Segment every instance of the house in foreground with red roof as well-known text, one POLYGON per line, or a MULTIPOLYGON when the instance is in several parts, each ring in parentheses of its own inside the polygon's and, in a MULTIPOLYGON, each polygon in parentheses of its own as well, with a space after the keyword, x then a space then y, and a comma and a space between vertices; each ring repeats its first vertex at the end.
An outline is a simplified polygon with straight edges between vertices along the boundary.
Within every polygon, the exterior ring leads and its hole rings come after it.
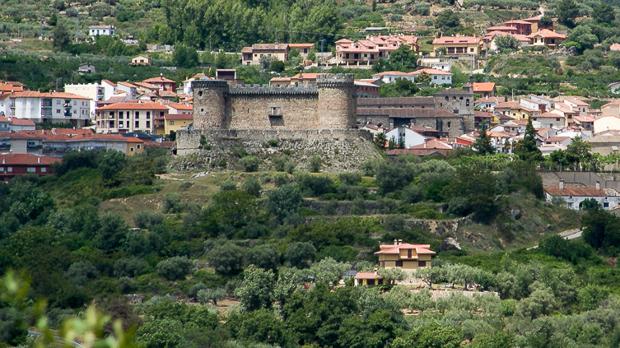
POLYGON ((164 122, 165 116, 169 113, 169 109, 161 103, 155 102, 134 102, 123 102, 115 103, 103 106, 97 109, 96 116, 97 133, 115 133, 142 132, 152 134, 163 134, 164 130, 164 122))
POLYGON ((484 48, 482 37, 468 36, 442 36, 434 39, 432 43, 434 56, 446 55, 451 56, 461 56, 465 55, 478 56, 484 48))
POLYGON ((28 175, 40 175, 38 176, 48 175, 53 172, 53 165, 61 161, 61 159, 47 156, 28 154, 0 153, 0 181, 7 181, 17 176, 28 175))
MULTIPOLYGON (((394 240, 394 244, 380 244, 379 249, 374 255, 378 255, 380 268, 389 269, 397 268, 406 271, 414 271, 423 268, 430 268, 432 265, 432 258, 435 252, 430 249, 430 244, 417 244, 403 243, 402 240, 394 240)), ((361 285, 371 286, 384 284, 384 279, 376 270, 369 272, 358 272, 355 276, 355 286, 361 285)))
POLYGON ((564 41, 566 40, 566 35, 558 33, 554 31, 547 29, 542 29, 527 36, 532 40, 532 46, 543 46, 551 48, 555 48, 564 41))

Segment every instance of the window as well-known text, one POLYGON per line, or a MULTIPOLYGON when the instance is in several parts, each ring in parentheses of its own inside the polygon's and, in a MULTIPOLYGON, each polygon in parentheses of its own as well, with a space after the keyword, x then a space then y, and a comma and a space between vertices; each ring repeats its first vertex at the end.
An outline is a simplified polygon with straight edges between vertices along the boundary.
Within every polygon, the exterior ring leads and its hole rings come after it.
POLYGON ((6 168, 8 173, 12 173, 13 172, 13 168, 12 167, 8 167, 6 168))
POLYGON ((41 167, 40 170, 41 173, 46 173, 47 172, 47 168, 45 167, 41 167))
POLYGON ((124 115, 125 114, 121 111, 119 111, 118 116, 119 119, 123 119, 124 115))
POLYGON ((147 120, 150 119, 150 115, 151 117, 150 112, 151 111, 147 111, 146 114, 146 118, 147 120))
POLYGON ((426 261, 418 261, 418 267, 426 267, 426 261))
POLYGON ((5 168, 4 167, 0 167, 0 173, 1 173, 5 172, 5 168))
POLYGON ((468 99, 466 99, 466 106, 470 106, 470 100, 468 99))
POLYGON ((27 169, 27 173, 36 173, 36 167, 28 167, 27 169))
POLYGON ((609 202, 604 202, 603 205, 604 208, 609 208, 609 202))
POLYGON ((134 123, 134 127, 137 128, 139 128, 139 121, 135 121, 134 123))
POLYGON ((150 121, 146 121, 146 128, 150 128, 150 121))
POLYGON ((402 267, 403 265, 403 264, 402 260, 399 260, 395 261, 395 266, 398 267, 402 267))
POLYGON ((412 257, 412 249, 407 249, 407 256, 410 260, 412 257))
POLYGON ((56 113, 61 113, 61 110, 60 109, 56 109, 56 113))

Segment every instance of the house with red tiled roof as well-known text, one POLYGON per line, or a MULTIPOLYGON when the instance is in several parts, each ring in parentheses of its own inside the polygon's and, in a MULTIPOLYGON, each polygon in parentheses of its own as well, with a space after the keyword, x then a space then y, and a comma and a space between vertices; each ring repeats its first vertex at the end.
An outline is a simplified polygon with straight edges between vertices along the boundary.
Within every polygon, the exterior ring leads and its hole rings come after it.
POLYGON ((484 98, 491 97, 495 95, 495 83, 493 82, 476 82, 472 83, 472 89, 474 94, 477 94, 484 98))
POLYGON ((87 125, 90 121, 90 99, 73 93, 59 92, 20 91, 7 94, 0 95, 0 113, 10 117, 30 120, 36 123, 61 123, 70 124, 77 127, 87 125))
POLYGON ((247 47, 243 47, 241 51, 241 57, 242 65, 260 65, 263 59, 270 59, 284 62, 288 61, 289 48, 288 44, 270 43, 259 43, 247 47))
POLYGON ((480 54, 483 49, 483 38, 474 36, 442 36, 434 39, 432 43, 433 47, 433 55, 438 56, 442 55, 453 56, 469 55, 476 56, 480 54))
POLYGON ((417 244, 403 243, 402 240, 395 240, 393 244, 380 244, 379 251, 375 252, 379 260, 379 266, 386 269, 393 268, 400 268, 404 270, 414 270, 422 268, 428 268, 432 266, 432 258, 436 253, 430 249, 430 244, 417 244))
POLYGON ((545 46, 550 48, 554 48, 558 46, 564 41, 566 40, 566 35, 558 33, 554 31, 547 29, 543 29, 529 35, 528 36, 532 41, 532 46, 545 46))
POLYGON ((426 74, 430 79, 429 83, 437 85, 452 85, 452 72, 431 68, 423 68, 412 72, 390 71, 386 71, 378 73, 373 75, 373 78, 381 80, 384 83, 391 83, 397 81, 395 80, 404 79, 408 80, 412 82, 416 82, 416 78, 426 74))
POLYGON ((165 116, 169 113, 169 109, 163 104, 156 102, 120 102, 103 106, 97 109, 96 118, 97 133, 115 133, 138 132, 143 132, 151 134, 163 134, 164 130, 164 122, 165 116))
POLYGON ((620 43, 614 43, 610 45, 609 50, 613 52, 619 52, 620 50, 620 43))
POLYGON ((341 39, 335 42, 336 46, 336 55, 335 59, 337 65, 372 65, 380 60, 388 59, 391 53, 395 51, 403 45, 410 47, 416 53, 418 49, 417 42, 417 37, 409 35, 379 35, 377 36, 369 36, 364 39, 356 41, 352 41, 347 39, 341 39))
POLYGON ((74 150, 81 150, 102 149, 118 151, 130 156, 144 152, 144 141, 138 138, 111 134, 96 134, 90 129, 72 129, 54 128, 46 130, 19 131, 15 132, 0 133, 0 149, 19 154, 47 155, 54 157, 62 157, 66 152, 74 150))
POLYGON ((7 181, 17 176, 30 175, 35 175, 42 176, 51 174, 53 171, 53 165, 61 161, 61 159, 52 157, 28 154, 2 153, 0 155, 0 181, 7 181))
POLYGON ((159 77, 155 77, 144 80, 141 82, 149 85, 156 86, 156 87, 160 89, 158 90, 175 92, 176 90, 176 82, 163 76, 157 76, 159 77))
POLYGON ((549 185, 544 187, 545 198, 548 202, 552 202, 556 200, 560 200, 564 202, 569 209, 580 210, 584 200, 589 199, 594 200, 599 203, 602 208, 606 210, 615 209, 620 206, 620 194, 614 189, 601 187, 601 183, 597 181, 594 186, 586 186, 579 184, 566 184, 562 179, 555 185, 549 185))
POLYGON ((532 23, 528 21, 522 20, 511 20, 504 22, 503 25, 513 27, 517 30, 513 34, 528 35, 532 33, 532 23))

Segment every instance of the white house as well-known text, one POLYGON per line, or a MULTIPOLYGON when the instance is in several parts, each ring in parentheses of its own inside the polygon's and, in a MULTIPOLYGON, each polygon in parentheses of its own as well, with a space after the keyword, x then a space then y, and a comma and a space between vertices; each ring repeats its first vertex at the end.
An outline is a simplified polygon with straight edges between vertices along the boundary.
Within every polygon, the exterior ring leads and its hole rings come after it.
POLYGON ((595 134, 607 131, 616 131, 620 130, 620 117, 610 116, 602 117, 594 120, 594 126, 593 126, 595 134))
POLYGON ((67 84, 63 87, 65 92, 74 94, 90 99, 90 111, 89 113, 91 118, 94 118, 96 106, 97 102, 105 100, 105 90, 103 86, 98 83, 91 83, 87 84, 67 84))
POLYGON ((115 35, 116 31, 115 27, 111 25, 95 25, 89 27, 89 36, 95 38, 99 36, 111 36, 115 35))
POLYGON ((388 141, 393 140, 397 144, 404 144, 404 148, 411 148, 417 145, 424 144, 426 140, 424 136, 407 127, 399 127, 391 130, 386 133, 386 138, 388 141))
POLYGON ((24 91, 22 92, 15 92, 4 96, 3 101, 0 105, 0 112, 4 112, 5 115, 23 119, 29 119, 36 123, 70 123, 74 126, 85 126, 90 120, 90 98, 70 93, 62 92, 48 92, 24 91))
POLYGON ((544 187, 546 200, 549 202, 559 199, 565 202, 566 206, 571 209, 578 210, 582 208, 583 201, 587 199, 592 199, 598 202, 604 210, 609 210, 617 208, 620 203, 620 196, 616 190, 601 188, 600 182, 596 182, 596 186, 567 185, 561 180, 558 185, 544 187))
POLYGON ((375 79, 380 79, 384 83, 391 83, 396 81, 400 79, 404 79, 408 80, 412 82, 416 82, 416 78, 418 78, 424 74, 428 75, 430 79, 430 84, 441 85, 452 85, 452 73, 443 70, 431 68, 424 68, 413 72, 388 71, 379 73, 372 76, 375 79))

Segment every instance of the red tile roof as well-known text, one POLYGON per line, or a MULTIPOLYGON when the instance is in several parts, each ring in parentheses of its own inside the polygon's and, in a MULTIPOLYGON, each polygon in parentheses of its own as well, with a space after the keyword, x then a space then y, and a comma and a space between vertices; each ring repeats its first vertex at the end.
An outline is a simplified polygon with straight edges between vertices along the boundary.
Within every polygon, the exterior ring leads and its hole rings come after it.
POLYGON ((12 125, 19 126, 33 126, 34 128, 35 124, 33 120, 28 119, 14 118, 10 118, 10 121, 12 125))
POLYGON ((120 102, 111 104, 98 108, 98 110, 106 111, 107 110, 159 110, 163 111, 168 110, 165 106, 159 103, 155 102, 120 102))
POLYGON ((377 254, 399 254, 401 249, 415 249, 417 254, 426 254, 433 255, 436 253, 430 249, 430 244, 419 244, 401 243, 399 244, 380 244, 380 251, 374 253, 377 254))
POLYGON ((27 91, 22 91, 20 92, 15 92, 10 95, 14 98, 50 98, 73 99, 84 99, 89 100, 90 98, 85 97, 78 95, 70 93, 62 92, 49 92, 27 91))
POLYGON ((472 85, 474 94, 475 93, 480 92, 491 92, 493 91, 495 87, 495 83, 493 82, 474 82, 472 85))
POLYGON ((166 121, 167 120, 193 120, 193 115, 189 114, 169 114, 164 117, 166 121))
POLYGON ((23 154, 5 153, 0 155, 0 165, 51 165, 59 162, 62 160, 59 158, 52 157, 46 156, 41 156, 30 154, 23 154))
POLYGON ((438 44, 479 44, 481 40, 481 38, 479 37, 461 36, 442 36, 444 37, 435 38, 432 43, 433 45, 438 44))
POLYGON ((356 272, 355 278, 359 280, 364 279, 382 279, 382 277, 376 272, 358 272, 357 274, 356 272))
POLYGON ((547 29, 542 29, 535 33, 530 34, 529 37, 531 38, 538 37, 542 37, 548 39, 566 39, 566 35, 560 34, 551 30, 547 29))
POLYGON ((170 83, 175 83, 175 81, 168 79, 162 76, 158 76, 160 77, 155 77, 143 80, 142 82, 153 84, 170 83))
POLYGON ((608 196, 603 189, 597 189, 593 187, 570 185, 565 184, 563 190, 560 189, 559 185, 549 186, 544 187, 544 191, 548 193, 553 196, 567 196, 590 197, 601 197, 608 196))
POLYGON ((181 103, 171 102, 169 103, 166 104, 166 105, 174 109, 179 110, 184 110, 189 111, 193 110, 193 106, 191 105, 181 103))

